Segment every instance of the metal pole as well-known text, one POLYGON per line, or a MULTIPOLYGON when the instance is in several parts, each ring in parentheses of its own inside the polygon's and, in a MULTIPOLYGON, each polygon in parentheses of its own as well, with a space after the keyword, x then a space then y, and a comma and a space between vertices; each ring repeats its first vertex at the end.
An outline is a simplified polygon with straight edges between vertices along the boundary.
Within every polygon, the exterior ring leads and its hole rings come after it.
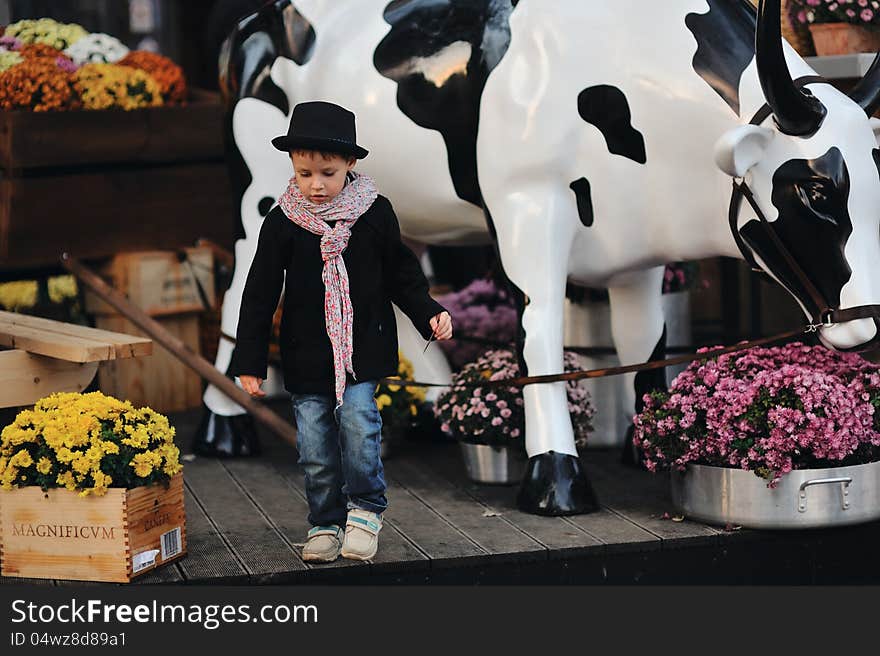
POLYGON ((101 298, 116 309, 182 362, 219 389, 231 399, 246 409, 249 413, 290 444, 296 447, 296 432, 291 425, 265 406, 253 400, 250 395, 219 371, 209 362, 193 351, 185 344, 139 308, 134 306, 118 291, 109 285, 97 275, 67 253, 62 253, 61 258, 62 265, 101 298))

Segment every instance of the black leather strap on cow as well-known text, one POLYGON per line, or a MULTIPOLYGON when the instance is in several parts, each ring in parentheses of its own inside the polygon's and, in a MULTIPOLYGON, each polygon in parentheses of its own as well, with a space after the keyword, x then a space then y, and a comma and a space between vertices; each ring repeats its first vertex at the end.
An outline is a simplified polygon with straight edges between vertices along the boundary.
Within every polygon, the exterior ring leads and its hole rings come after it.
MULTIPOLYGON (((743 197, 747 200, 758 218, 765 232, 818 310, 808 326, 807 331, 814 331, 821 327, 858 319, 872 318, 880 320, 880 306, 874 305, 859 306, 843 309, 834 309, 812 282, 779 238, 774 228, 759 207, 750 189, 744 180, 740 181, 734 180, 729 212, 729 221, 732 234, 740 251, 753 270, 767 275, 757 263, 754 255, 739 232, 738 223, 739 212, 743 197)), ((766 103, 755 114, 749 124, 760 125, 773 113, 766 103)), ((794 81, 795 87, 802 88, 809 83, 829 83, 825 78, 818 76, 804 76, 794 81)))

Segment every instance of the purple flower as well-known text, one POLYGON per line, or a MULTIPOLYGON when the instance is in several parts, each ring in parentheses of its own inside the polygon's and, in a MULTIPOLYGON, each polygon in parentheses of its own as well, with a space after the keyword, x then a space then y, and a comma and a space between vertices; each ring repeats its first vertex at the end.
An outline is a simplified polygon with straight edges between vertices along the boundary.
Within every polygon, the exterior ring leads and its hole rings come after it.
MULTIPOLYGON (((509 349, 496 349, 484 352, 478 358, 466 364, 454 375, 450 388, 443 392, 434 404, 434 414, 449 433, 487 444, 508 444, 512 440, 521 440, 524 431, 525 419, 523 392, 522 387, 486 386, 486 378, 493 380, 503 380, 516 377, 519 371, 516 355, 509 349)), ((566 386, 570 416, 578 447, 584 446, 588 435, 592 428, 593 409, 588 391, 576 382, 568 382, 566 386)), ((566 352, 563 359, 565 371, 575 371, 580 368, 580 361, 576 355, 566 352)))
POLYGON ((649 468, 671 467, 683 468, 689 461, 758 471, 772 482, 792 469, 847 462, 865 462, 880 458, 880 420, 875 424, 874 405, 880 406, 880 368, 857 355, 794 343, 782 347, 756 348, 692 364, 672 382, 670 392, 655 392, 645 397, 645 409, 634 419, 636 443, 645 451, 649 468))

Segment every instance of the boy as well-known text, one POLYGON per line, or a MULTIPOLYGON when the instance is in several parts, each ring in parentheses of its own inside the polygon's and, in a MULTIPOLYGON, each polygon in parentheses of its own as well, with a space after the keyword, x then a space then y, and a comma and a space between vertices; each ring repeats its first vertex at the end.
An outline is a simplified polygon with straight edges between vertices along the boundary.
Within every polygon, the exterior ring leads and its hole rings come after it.
POLYGON ((372 178, 352 172, 356 161, 368 155, 356 142, 354 113, 327 102, 305 102, 294 107, 288 133, 272 140, 273 146, 290 154, 295 174, 276 206, 266 215, 243 294, 235 348, 229 370, 255 398, 266 395, 259 388, 266 376, 271 321, 283 286, 285 291, 281 327, 281 356, 285 387, 292 397, 311 526, 302 554, 305 561, 331 562, 339 556, 366 561, 375 556, 386 502, 383 469, 380 457, 381 418, 374 399, 378 378, 397 373, 397 334, 392 300, 412 321, 425 338, 450 339, 453 327, 448 312, 428 295, 428 284, 414 254, 401 242, 398 221, 388 200, 378 194, 372 178))

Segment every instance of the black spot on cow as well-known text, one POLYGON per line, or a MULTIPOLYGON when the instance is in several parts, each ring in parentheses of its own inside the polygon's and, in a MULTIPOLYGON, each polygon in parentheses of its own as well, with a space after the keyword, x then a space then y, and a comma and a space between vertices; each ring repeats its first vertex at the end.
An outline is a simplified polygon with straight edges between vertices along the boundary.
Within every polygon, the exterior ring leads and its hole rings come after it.
POLYGON ((270 73, 272 65, 278 57, 285 57, 303 66, 311 57, 316 37, 313 27, 294 7, 291 0, 274 0, 255 13, 240 20, 224 43, 220 55, 221 86, 228 101, 234 102, 242 98, 257 98, 277 107, 287 115, 289 110, 286 94, 271 80, 270 73))
POLYGON ((686 16, 685 23, 697 42, 697 50, 693 58, 693 68, 738 115, 740 107, 738 89, 742 74, 755 55, 756 11, 748 0, 707 0, 710 9, 706 14, 690 13, 686 16))
POLYGON ((611 153, 620 155, 641 164, 646 162, 645 142, 642 134, 631 125, 631 112, 625 94, 617 87, 606 85, 599 85, 586 88, 579 93, 577 101, 578 111, 583 120, 597 127, 601 132, 611 153))
POLYGON ((592 226, 594 218, 593 209, 591 200, 590 185, 587 179, 583 177, 570 183, 570 188, 574 191, 577 205, 578 213, 582 224, 588 227, 592 226))
MULTIPOLYGON (((290 112, 286 94, 271 80, 270 73, 272 65, 278 57, 285 57, 301 65, 307 62, 311 56, 316 36, 311 24, 297 11, 290 0, 273 0, 254 13, 239 20, 223 44, 220 55, 220 85, 229 110, 225 125, 228 163, 236 207, 240 207, 243 194, 252 181, 252 175, 234 142, 232 131, 232 108, 242 98, 255 98, 274 106, 286 115, 290 112)), ((238 215, 235 227, 235 239, 245 238, 244 228, 238 215)))
MULTIPOLYGON (((851 269, 844 255, 845 246, 852 232, 852 224, 848 212, 848 201, 850 182, 848 171, 841 152, 834 147, 821 157, 811 160, 792 159, 779 167, 773 177, 772 202, 778 211, 779 218, 772 222, 772 227, 779 239, 829 305, 833 307, 839 306, 841 289, 851 276, 851 269)), ((766 265, 815 317, 822 308, 818 308, 771 239, 763 222, 751 219, 740 231, 746 242, 760 257, 766 265)))
POLYGON ((265 217, 274 205, 276 201, 270 197, 263 197, 258 204, 258 210, 260 215, 265 217))
POLYGON ((397 103, 403 113, 419 126, 439 131, 446 144, 450 174, 457 196, 478 206, 482 205, 476 166, 476 143, 481 96, 488 76, 506 53, 510 39, 509 18, 515 4, 508 0, 396 0, 385 7, 384 18, 391 28, 374 52, 374 64, 379 73, 398 83, 397 103))

